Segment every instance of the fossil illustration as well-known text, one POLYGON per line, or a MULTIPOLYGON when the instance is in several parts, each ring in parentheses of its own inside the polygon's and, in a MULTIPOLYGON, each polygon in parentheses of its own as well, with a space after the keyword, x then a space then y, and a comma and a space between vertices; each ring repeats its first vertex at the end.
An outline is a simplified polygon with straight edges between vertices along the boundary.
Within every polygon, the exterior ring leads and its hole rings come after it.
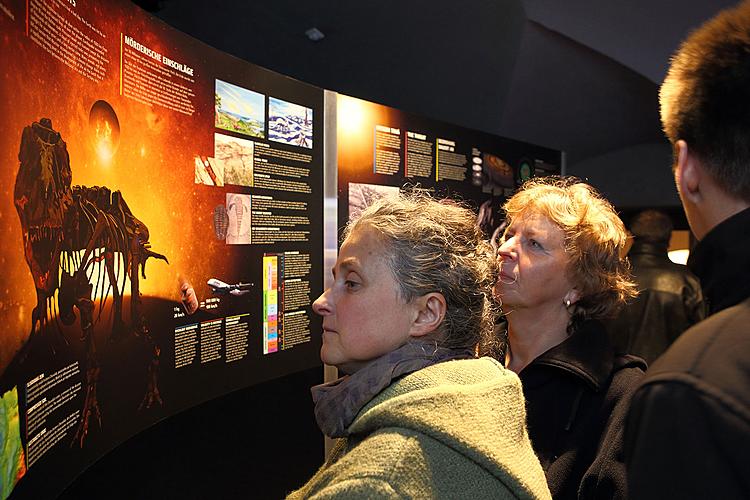
POLYGON ((37 301, 32 313, 31 330, 26 346, 34 335, 55 331, 64 339, 61 328, 44 328, 53 316, 67 327, 75 322, 77 308, 80 321, 81 339, 85 344, 86 395, 80 422, 74 438, 82 446, 89 429, 89 418, 95 417, 101 427, 101 415, 96 393, 100 369, 93 331, 94 324, 100 319, 105 302, 111 290, 113 301, 113 318, 111 340, 126 334, 128 329, 144 339, 150 353, 146 392, 140 408, 162 403, 158 387, 160 348, 150 333, 145 320, 139 288, 139 271, 145 280, 145 265, 149 256, 167 261, 166 257, 150 250, 148 227, 133 215, 120 192, 104 187, 71 186, 72 175, 67 147, 59 132, 53 130, 51 119, 44 118, 23 129, 19 156, 20 164, 14 188, 14 201, 22 226, 24 254, 35 284, 37 301), (122 319, 123 296, 126 284, 125 276, 131 282, 130 327, 122 319), (105 287, 104 273, 109 281, 105 287))

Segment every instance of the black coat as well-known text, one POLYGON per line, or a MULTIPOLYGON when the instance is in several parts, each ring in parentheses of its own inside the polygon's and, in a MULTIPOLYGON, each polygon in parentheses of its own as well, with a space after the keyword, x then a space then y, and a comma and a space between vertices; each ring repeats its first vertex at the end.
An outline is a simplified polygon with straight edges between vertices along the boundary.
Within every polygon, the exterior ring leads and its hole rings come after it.
POLYGON ((626 400, 642 376, 645 365, 642 359, 632 356, 616 356, 602 325, 596 321, 585 322, 573 335, 534 360, 519 373, 527 403, 528 427, 533 446, 545 471, 552 496, 557 499, 576 499, 581 488, 581 498, 625 498, 624 463, 621 458, 622 424, 627 406, 626 400))
POLYGON ((633 498, 708 498, 715 499, 750 498, 750 208, 724 221, 707 234, 691 255, 688 265, 701 280, 709 308, 710 317, 686 331, 649 370, 641 386, 634 395, 626 426, 626 454, 629 486, 633 498))
POLYGON ((698 278, 684 266, 671 262, 668 257, 667 246, 646 242, 636 239, 628 254, 632 267, 632 272, 639 289, 639 296, 621 310, 617 318, 606 324, 610 337, 618 352, 629 353, 642 357, 649 365, 668 348, 674 340, 688 328, 705 317, 705 306, 698 278))

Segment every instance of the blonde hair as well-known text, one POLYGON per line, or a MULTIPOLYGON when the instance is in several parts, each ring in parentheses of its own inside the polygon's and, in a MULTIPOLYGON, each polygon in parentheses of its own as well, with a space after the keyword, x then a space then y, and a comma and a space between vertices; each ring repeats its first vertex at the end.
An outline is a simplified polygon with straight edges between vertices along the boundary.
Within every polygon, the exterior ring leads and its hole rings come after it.
POLYGON ((636 286, 631 279, 629 262, 622 255, 627 238, 625 227, 609 202, 592 187, 576 178, 564 178, 553 176, 532 179, 523 184, 520 190, 504 204, 508 227, 514 219, 531 214, 543 215, 561 229, 564 235, 564 249, 570 260, 565 271, 581 296, 574 307, 570 328, 574 328, 580 321, 591 318, 604 318, 613 315, 624 302, 637 294, 636 286))
POLYGON ((382 242, 389 266, 400 287, 401 297, 407 302, 431 292, 439 292, 444 296, 447 306, 444 320, 440 326, 437 337, 440 345, 452 348, 473 348, 491 338, 497 311, 492 298, 492 291, 497 275, 497 269, 490 244, 483 239, 483 235, 476 223, 476 216, 471 210, 452 200, 437 201, 424 192, 414 190, 378 200, 364 210, 358 218, 347 225, 344 232, 344 238, 360 228, 374 229, 382 242))

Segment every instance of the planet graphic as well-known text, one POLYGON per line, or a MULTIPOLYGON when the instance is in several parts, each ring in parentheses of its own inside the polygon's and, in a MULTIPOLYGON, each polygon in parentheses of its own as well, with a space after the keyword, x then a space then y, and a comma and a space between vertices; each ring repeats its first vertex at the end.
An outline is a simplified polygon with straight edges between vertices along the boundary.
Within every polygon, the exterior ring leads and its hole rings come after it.
POLYGON ((97 154, 102 161, 107 162, 112 158, 118 149, 120 136, 120 128, 118 119, 114 110, 110 104, 103 100, 97 100, 92 106, 89 115, 89 125, 92 144, 97 154))

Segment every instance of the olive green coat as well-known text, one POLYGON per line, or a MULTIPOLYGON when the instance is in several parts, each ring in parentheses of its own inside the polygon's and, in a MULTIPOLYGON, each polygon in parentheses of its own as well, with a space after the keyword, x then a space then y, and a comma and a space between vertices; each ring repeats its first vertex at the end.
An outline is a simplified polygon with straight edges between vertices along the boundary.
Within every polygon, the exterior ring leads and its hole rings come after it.
POLYGON ((305 486, 290 494, 289 498, 371 498, 375 497, 504 499, 509 498, 550 498, 544 474, 534 453, 526 430, 524 399, 518 377, 492 358, 442 362, 412 373, 394 382, 363 408, 349 428, 349 437, 338 440, 329 459, 305 486))

